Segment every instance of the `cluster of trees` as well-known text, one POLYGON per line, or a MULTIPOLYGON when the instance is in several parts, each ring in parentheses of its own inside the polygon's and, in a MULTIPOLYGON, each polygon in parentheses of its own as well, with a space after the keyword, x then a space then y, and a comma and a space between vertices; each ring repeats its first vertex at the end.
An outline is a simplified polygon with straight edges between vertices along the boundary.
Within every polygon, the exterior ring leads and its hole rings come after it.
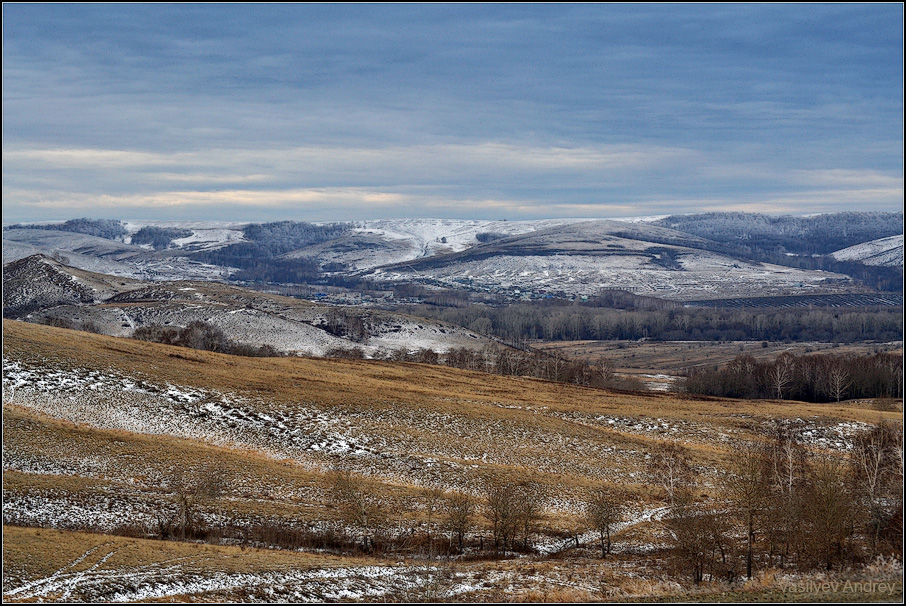
MULTIPOLYGON (((787 423, 780 422, 761 440, 735 444, 717 481, 701 482, 689 450, 676 442, 663 442, 652 447, 648 471, 667 505, 661 518, 675 573, 697 583, 752 578, 759 569, 771 568, 809 570, 850 566, 870 561, 879 556, 901 556, 903 547, 904 446, 902 424, 883 423, 855 434, 846 458, 816 453, 805 446, 801 435, 787 423), (695 497, 705 490, 712 492, 711 497, 695 497)), ((382 484, 338 468, 325 478, 329 504, 345 525, 345 530, 300 519, 271 520, 234 518, 221 508, 229 483, 218 468, 190 475, 177 472, 166 484, 172 495, 172 505, 163 508, 151 526, 128 523, 115 531, 119 534, 221 543, 228 542, 292 549, 307 548, 366 553, 463 554, 468 548, 500 555, 513 551, 531 552, 543 520, 547 498, 545 487, 529 478, 486 475, 477 479, 473 494, 432 487, 415 496, 389 501, 382 484)), ((627 497, 614 487, 596 486, 584 494, 584 515, 568 528, 578 548, 580 534, 588 530, 596 534, 602 559, 611 554, 617 530, 626 522, 627 497)), ((18 523, 14 513, 4 511, 4 523, 18 523)))
POLYGON ((862 213, 850 212, 818 215, 813 217, 775 216, 751 213, 729 212, 715 212, 692 215, 674 215, 658 221, 654 224, 702 237, 715 242, 743 246, 748 253, 763 251, 790 252, 803 255, 824 255, 860 243, 903 233, 904 213, 862 213))
MULTIPOLYGON (((413 350, 402 348, 380 352, 373 355, 372 359, 440 365, 456 368, 508 376, 523 376, 590 387, 632 390, 641 390, 640 384, 634 379, 614 376, 612 362, 604 356, 592 362, 588 362, 540 352, 488 347, 484 349, 453 348, 442 355, 428 348, 413 350)), ((326 357, 344 359, 365 359, 365 353, 360 347, 337 347, 326 351, 326 357)))
POLYGON ((38 319, 39 323, 51 326, 94 333, 97 334, 104 334, 101 328, 95 321, 83 319, 64 318, 53 316, 38 319))
POLYGON ((281 258, 283 254, 339 237, 349 228, 341 224, 316 225, 304 222, 283 221, 279 222, 246 225, 243 230, 246 241, 237 243, 212 251, 198 251, 191 257, 205 263, 237 268, 241 270, 230 278, 236 280, 262 282, 295 283, 306 283, 321 276, 321 269, 315 261, 303 258, 291 259, 281 258))
MULTIPOLYGON (((902 549, 903 482, 903 426, 883 423, 853 436, 851 454, 846 460, 810 452, 795 429, 780 422, 763 441, 737 444, 730 452, 729 463, 716 484, 717 495, 702 501, 695 498, 702 488, 688 448, 671 441, 654 446, 648 467, 655 484, 662 488, 667 507, 662 518, 676 572, 696 582, 752 578, 758 568, 826 569, 868 561, 878 555, 899 554, 902 549)), ((500 553, 511 551, 530 552, 544 514, 545 488, 528 478, 482 477, 476 495, 428 487, 409 508, 423 511, 423 521, 415 525, 404 523, 397 505, 392 514, 380 486, 346 470, 334 470, 327 479, 330 503, 357 538, 344 544, 331 530, 319 543, 366 553, 420 550, 428 555, 462 553, 468 547, 500 553)), ((605 485, 591 488, 584 498, 584 515, 572 529, 577 547, 579 534, 587 529, 596 533, 602 559, 611 554, 616 531, 626 519, 627 499, 619 490, 605 485)), ((311 531, 301 535, 285 525, 271 528, 274 543, 301 541, 310 546, 317 541, 311 531)), ((197 503, 197 492, 176 491, 179 503, 197 503)), ((171 517, 171 536, 177 539, 182 504, 171 517)))
POLYGON ((839 213, 812 217, 774 216, 745 213, 709 213, 685 216, 672 216, 655 223, 667 227, 705 238, 717 244, 707 247, 713 251, 754 260, 803 269, 822 270, 845 274, 867 286, 886 291, 900 291, 903 287, 902 268, 866 266, 862 263, 839 261, 828 255, 833 252, 857 244, 903 233, 903 212, 897 213, 839 213))
POLYGON ((773 360, 760 361, 750 355, 740 355, 723 367, 716 369, 696 369, 689 372, 680 386, 685 392, 716 396, 753 399, 762 398, 791 399, 813 402, 839 401, 845 398, 901 398, 903 394, 903 359, 901 354, 887 353, 860 356, 850 355, 795 355, 784 353, 773 360))
POLYGON ((481 243, 485 243, 504 238, 509 236, 506 234, 495 232, 480 232, 475 235, 476 240, 481 243))
POLYGON ((135 330, 132 336, 135 339, 226 354, 253 357, 274 357, 282 355, 275 348, 267 344, 258 346, 237 343, 229 339, 221 329, 209 323, 201 321, 194 321, 183 328, 158 325, 142 326, 135 330))
POLYGON ((190 236, 194 233, 191 229, 179 228, 165 228, 150 226, 146 226, 137 231, 131 238, 131 243, 136 245, 147 244, 151 244, 155 250, 160 250, 169 248, 173 240, 190 236))
MULTIPOLYGON (((346 338, 357 343, 365 343, 371 335, 373 328, 372 323, 360 313, 353 312, 341 307, 331 307, 326 313, 324 318, 312 325, 322 329, 335 336, 346 338)), ((332 357, 349 357, 347 356, 328 356, 332 357)), ((364 355, 360 356, 353 355, 352 357, 364 357, 364 355)))
MULTIPOLYGON (((531 480, 487 477, 482 480, 481 497, 476 498, 461 492, 429 488, 423 492, 421 506, 426 516, 423 545, 430 555, 434 554, 434 531, 438 530, 446 535, 446 553, 463 553, 467 543, 467 538, 479 525, 479 518, 484 518, 496 554, 513 550, 530 551, 532 538, 543 515, 545 498, 543 486, 531 480)), ((370 552, 381 542, 379 537, 391 521, 381 497, 369 483, 347 471, 333 470, 329 482, 331 504, 340 514, 343 521, 357 532, 361 551, 370 552)), ((485 549, 484 535, 478 537, 478 549, 485 549)))
POLYGON ((741 444, 732 451, 729 468, 719 482, 717 499, 701 503, 692 496, 698 491, 685 448, 676 446, 664 457, 677 459, 673 466, 682 470, 681 481, 676 484, 666 523, 677 566, 697 583, 707 580, 751 578, 757 565, 809 569, 817 567, 829 570, 840 564, 861 562, 878 555, 900 554, 902 550, 903 481, 903 426, 882 424, 855 436, 849 462, 810 453, 794 430, 780 424, 767 442, 741 444))
POLYGON ((242 243, 234 245, 236 248, 231 252, 236 255, 233 260, 226 264, 240 269, 229 276, 230 280, 256 283, 305 284, 318 280, 323 270, 315 260, 303 258, 289 260, 265 257, 262 259, 259 255, 260 250, 257 244, 242 243), (240 254, 248 254, 240 258, 240 254))
POLYGON ((305 222, 285 221, 266 223, 253 223, 244 227, 243 232, 246 239, 263 245, 276 254, 287 252, 329 240, 340 236, 348 230, 348 226, 341 224, 329 224, 317 225, 305 222))
POLYGON ((65 221, 59 224, 17 224, 6 227, 3 229, 34 229, 64 231, 79 233, 114 240, 124 236, 127 232, 121 221, 115 220, 99 220, 84 218, 65 221))
POLYGON ((626 310, 600 306, 601 302, 577 303, 552 301, 533 303, 519 303, 497 308, 479 304, 439 309, 426 306, 406 308, 409 313, 454 324, 513 343, 529 340, 626 340, 703 341, 819 341, 852 342, 869 340, 889 341, 902 339, 903 326, 902 308, 801 309, 769 310, 684 308, 677 303, 667 309, 638 309, 626 310))

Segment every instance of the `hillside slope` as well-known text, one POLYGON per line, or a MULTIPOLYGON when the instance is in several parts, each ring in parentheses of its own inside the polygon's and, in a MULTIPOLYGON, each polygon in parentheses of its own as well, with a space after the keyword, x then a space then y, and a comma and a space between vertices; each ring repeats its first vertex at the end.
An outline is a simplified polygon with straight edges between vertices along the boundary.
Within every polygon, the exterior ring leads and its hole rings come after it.
POLYGON ((899 235, 875 240, 842 249, 831 254, 838 261, 858 261, 867 265, 891 267, 904 267, 904 235, 899 235))
POLYGON ((882 420, 899 421, 901 411, 884 412, 863 401, 828 405, 617 393, 528 379, 508 378, 420 364, 292 358, 243 358, 3 320, 4 601, 119 601, 144 599, 290 601, 371 600, 548 601, 552 599, 601 600, 681 593, 677 572, 663 568, 670 549, 663 520, 668 508, 651 459, 661 446, 677 442, 685 446, 699 482, 694 493, 703 506, 726 506, 715 498, 737 442, 763 439, 784 426, 801 433, 810 451, 831 458, 847 456, 855 433, 882 420), (466 536, 468 559, 439 559, 432 554, 453 550, 453 537, 438 523, 437 498, 461 493, 478 505, 494 483, 532 481, 540 515, 525 541, 532 546, 517 557, 495 557, 489 520, 476 511, 466 536), (607 560, 598 557, 597 536, 583 521, 588 492, 603 485, 615 489, 625 510, 613 533, 619 547, 607 560), (372 516, 365 529, 337 507, 335 483, 340 471, 354 477, 372 516), (353 552, 365 531, 393 548, 392 557, 327 555, 353 552), (187 534, 180 543, 180 519, 211 534, 187 534))
POLYGON ((761 294, 767 295, 845 290, 852 284, 847 276, 827 272, 803 270, 751 261, 722 254, 720 245, 696 236, 644 223, 626 223, 615 221, 585 221, 502 238, 455 253, 433 256, 377 268, 370 275, 376 279, 438 283, 448 287, 465 287, 480 290, 591 296, 603 289, 624 289, 640 294, 678 300, 761 294))
POLYGON ((146 282, 87 272, 39 255, 19 260, 5 267, 3 286, 4 317, 19 317, 43 323, 53 322, 66 326, 91 326, 100 333, 129 337, 142 326, 184 327, 193 322, 202 321, 220 328, 230 340, 254 346, 271 345, 280 352, 323 355, 332 349, 358 347, 369 357, 383 350, 402 348, 412 350, 426 348, 441 352, 457 347, 479 349, 492 345, 493 341, 460 327, 385 311, 359 308, 338 308, 213 282, 146 282))
POLYGON ((517 221, 430 219, 391 219, 324 225, 284 222, 248 225, 225 222, 125 222, 126 235, 119 241, 48 229, 4 229, 4 262, 37 252, 50 256, 66 256, 71 264, 116 275, 155 280, 224 280, 244 268, 247 280, 301 281, 324 278, 354 283, 361 278, 515 295, 558 293, 568 297, 594 295, 602 289, 616 288, 678 300, 849 291, 854 281, 842 274, 786 267, 782 250, 798 251, 803 237, 829 246, 845 234, 862 234, 891 229, 892 220, 869 213, 852 213, 815 219, 720 213, 709 215, 653 220, 617 220, 577 219, 517 221), (148 244, 137 246, 129 243, 143 226, 180 233, 156 251, 148 244), (288 237, 296 232, 323 232, 317 237, 272 241, 255 237, 270 230, 288 237), (304 278, 294 277, 293 268, 305 274, 304 278))

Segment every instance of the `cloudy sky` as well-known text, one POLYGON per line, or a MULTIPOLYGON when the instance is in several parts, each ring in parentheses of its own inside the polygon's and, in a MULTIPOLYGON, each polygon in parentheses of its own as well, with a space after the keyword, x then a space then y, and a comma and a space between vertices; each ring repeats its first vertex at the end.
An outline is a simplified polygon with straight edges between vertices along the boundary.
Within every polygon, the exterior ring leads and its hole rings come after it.
POLYGON ((79 217, 135 219, 302 220, 317 221, 399 217, 503 218, 612 217, 701 212, 720 209, 797 214, 854 210, 903 210, 903 8, 902 4, 574 5, 145 4, 3 4, 3 222, 58 220, 79 217))

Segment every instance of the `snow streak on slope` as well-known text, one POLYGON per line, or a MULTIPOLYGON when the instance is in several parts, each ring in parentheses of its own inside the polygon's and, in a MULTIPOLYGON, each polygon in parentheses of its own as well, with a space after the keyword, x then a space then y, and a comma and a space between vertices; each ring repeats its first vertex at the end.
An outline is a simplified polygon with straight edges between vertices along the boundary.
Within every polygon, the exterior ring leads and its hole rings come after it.
MULTIPOLYGON (((49 600, 122 603, 197 595, 211 600, 221 596, 228 601, 230 596, 240 594, 260 600, 295 603, 375 600, 380 601, 382 596, 418 595, 429 590, 425 585, 434 584, 440 571, 439 567, 391 566, 365 566, 300 569, 254 572, 229 572, 210 570, 212 556, 203 554, 182 557, 129 567, 106 564, 109 559, 120 551, 132 547, 115 547, 109 543, 93 547, 68 565, 49 576, 14 587, 4 588, 4 600, 41 601, 49 600), (86 560, 90 566, 82 571, 80 564, 86 560)), ((471 591, 477 582, 469 572, 452 574, 443 594, 447 597, 471 591)))
POLYGON ((715 298, 723 296, 764 296, 819 291, 850 282, 846 276, 825 272, 807 271, 775 265, 748 263, 705 251, 691 251, 678 260, 682 270, 670 270, 654 265, 643 255, 596 256, 569 254, 509 256, 501 255, 479 260, 469 260, 423 271, 401 268, 378 270, 378 276, 391 281, 434 280, 453 288, 466 284, 477 290, 518 290, 523 293, 564 293, 570 295, 594 296, 604 289, 619 289, 667 299, 688 300, 715 298))
POLYGON ((893 267, 904 267, 904 235, 897 235, 852 246, 832 253, 833 257, 840 261, 859 261, 867 265, 893 267))

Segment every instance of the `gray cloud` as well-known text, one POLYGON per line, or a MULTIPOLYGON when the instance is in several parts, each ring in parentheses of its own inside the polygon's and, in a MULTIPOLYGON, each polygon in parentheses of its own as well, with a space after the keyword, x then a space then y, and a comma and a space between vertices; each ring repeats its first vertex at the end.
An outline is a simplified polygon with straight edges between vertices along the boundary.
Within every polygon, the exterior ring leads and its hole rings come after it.
POLYGON ((12 5, 4 5, 3 132, 4 220, 68 218, 71 212, 111 213, 120 202, 140 214, 210 209, 219 200, 234 212, 265 209, 270 195, 274 214, 311 206, 304 192, 321 192, 318 211, 354 215, 356 203, 370 216, 433 211, 476 217, 505 210, 515 217, 590 211, 615 214, 691 212, 717 204, 791 206, 787 212, 815 212, 819 206, 843 209, 846 191, 876 192, 874 201, 852 195, 877 210, 902 208, 902 149, 902 6, 887 5, 658 5, 397 5, 12 5), (383 207, 368 195, 404 196, 383 207))

